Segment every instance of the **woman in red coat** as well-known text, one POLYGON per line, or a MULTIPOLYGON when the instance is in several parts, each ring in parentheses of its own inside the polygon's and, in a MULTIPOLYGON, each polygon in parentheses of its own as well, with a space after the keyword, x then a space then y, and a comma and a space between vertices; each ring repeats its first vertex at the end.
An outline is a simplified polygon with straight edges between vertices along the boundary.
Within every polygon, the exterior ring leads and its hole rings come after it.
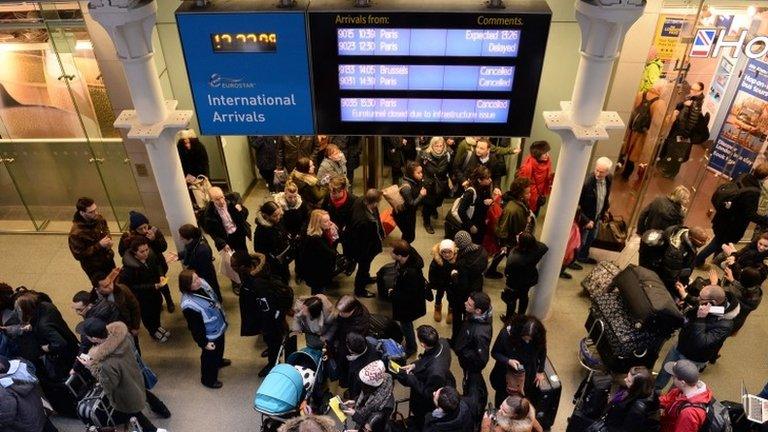
POLYGON ((524 177, 531 180, 531 192, 528 205, 532 212, 538 216, 539 210, 546 203, 546 198, 550 195, 552 183, 554 176, 550 154, 551 147, 547 141, 536 141, 531 144, 530 150, 530 154, 525 160, 517 172, 517 177, 524 177))

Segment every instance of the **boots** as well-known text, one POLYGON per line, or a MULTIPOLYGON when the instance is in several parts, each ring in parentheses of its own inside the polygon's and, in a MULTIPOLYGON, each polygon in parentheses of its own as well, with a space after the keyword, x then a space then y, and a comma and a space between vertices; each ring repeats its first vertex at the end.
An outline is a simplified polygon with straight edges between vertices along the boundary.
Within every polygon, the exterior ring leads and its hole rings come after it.
POLYGON ((434 321, 437 322, 441 322, 442 318, 442 303, 437 303, 436 301, 434 309, 434 321))
POLYGON ((453 320, 453 314, 449 307, 446 318, 446 324, 452 324, 453 320))

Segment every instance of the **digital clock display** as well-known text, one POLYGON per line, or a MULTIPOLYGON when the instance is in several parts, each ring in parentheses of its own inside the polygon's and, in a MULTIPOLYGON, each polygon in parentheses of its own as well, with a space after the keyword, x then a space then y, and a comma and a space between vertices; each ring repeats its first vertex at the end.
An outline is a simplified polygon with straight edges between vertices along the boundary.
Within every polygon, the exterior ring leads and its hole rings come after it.
POLYGON ((213 51, 217 53, 273 53, 277 51, 277 34, 273 32, 254 32, 252 33, 214 33, 210 35, 213 51))

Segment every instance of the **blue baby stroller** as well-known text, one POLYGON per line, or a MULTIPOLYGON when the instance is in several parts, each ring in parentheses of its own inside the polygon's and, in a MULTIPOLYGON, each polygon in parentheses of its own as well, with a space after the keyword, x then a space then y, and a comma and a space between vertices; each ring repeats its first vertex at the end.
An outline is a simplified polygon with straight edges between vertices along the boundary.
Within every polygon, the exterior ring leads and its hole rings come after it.
MULTIPOLYGON (((317 382, 315 378, 321 376, 325 356, 323 350, 306 347, 287 356, 284 363, 275 365, 257 389, 254 401, 254 409, 261 414, 261 431, 265 432, 273 430, 288 419, 299 414, 302 403, 309 400, 313 393, 314 387, 317 382)), ((278 358, 283 351, 282 346, 278 358)))

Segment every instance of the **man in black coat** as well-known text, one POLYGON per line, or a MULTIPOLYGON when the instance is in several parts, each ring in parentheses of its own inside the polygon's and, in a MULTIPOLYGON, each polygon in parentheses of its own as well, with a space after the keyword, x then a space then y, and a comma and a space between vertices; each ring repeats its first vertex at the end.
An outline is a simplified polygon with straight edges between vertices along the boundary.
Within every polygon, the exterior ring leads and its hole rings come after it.
POLYGON ((455 388, 449 386, 445 386, 435 391, 433 395, 433 402, 437 408, 427 415, 424 424, 423 432, 462 432, 475 430, 473 417, 470 406, 465 400, 461 398, 455 388))
POLYGON ((381 200, 382 192, 376 189, 369 189, 365 194, 364 198, 355 202, 352 210, 352 214, 348 229, 349 237, 355 241, 349 243, 349 251, 345 248, 344 252, 357 262, 357 270, 354 283, 355 295, 359 297, 372 297, 373 295, 366 290, 366 286, 376 281, 370 276, 370 268, 372 260, 382 251, 383 239, 385 235, 378 209, 378 205, 381 200))
POLYGON ((340 377, 340 385, 348 389, 346 399, 356 400, 362 390, 363 385, 359 378, 359 372, 367 365, 374 361, 382 359, 380 355, 372 341, 360 334, 352 332, 347 334, 345 340, 346 359, 348 362, 348 368, 340 377))
POLYGON ((768 176, 768 162, 762 162, 752 172, 743 174, 735 180, 739 190, 733 200, 725 203, 724 207, 717 208, 712 220, 712 225, 714 236, 711 242, 700 251, 695 260, 696 267, 701 267, 709 256, 720 252, 723 244, 736 243, 742 238, 750 222, 754 222, 759 225, 768 225, 768 217, 757 215, 758 206, 764 181, 768 176))
MULTIPOLYGON (((714 360, 727 337, 731 335, 734 318, 739 314, 740 306, 738 301, 732 293, 727 293, 722 287, 715 285, 708 285, 701 289, 698 299, 687 295, 686 303, 694 303, 686 315, 686 323, 679 332, 677 345, 670 349, 662 365, 682 359, 693 361, 701 371, 710 360, 714 360), (724 314, 710 312, 713 306, 720 306, 724 308, 724 314)), ((671 376, 663 367, 655 381, 656 389, 661 390, 666 386, 671 376)))
POLYGON ((422 430, 426 415, 434 409, 433 395, 435 391, 447 385, 455 386, 455 379, 450 371, 451 353, 447 339, 440 339, 437 331, 433 326, 423 325, 417 328, 417 338, 425 351, 415 363, 402 367, 395 377, 402 385, 410 388, 409 404, 412 416, 409 423, 414 426, 415 430, 422 430))
POLYGON ((487 388, 482 373, 489 360, 490 354, 490 346, 492 335, 492 314, 490 297, 481 291, 470 294, 465 303, 466 318, 462 324, 461 331, 454 336, 454 344, 453 348, 464 374, 462 386, 462 393, 468 399, 474 420, 479 424, 488 397, 487 388))
POLYGON ((232 193, 225 195, 221 188, 213 187, 209 189, 210 201, 204 211, 201 223, 203 229, 213 238, 216 248, 220 251, 226 247, 234 251, 247 251, 246 244, 246 238, 251 238, 250 230, 247 218, 249 213, 247 208, 240 204, 240 194, 232 193))
POLYGON ((488 139, 484 138, 478 139, 473 152, 467 152, 466 156, 461 160, 455 158, 453 168, 453 176, 459 185, 479 166, 485 166, 490 170, 494 188, 500 188, 501 178, 505 176, 507 172, 506 163, 503 156, 491 151, 491 145, 488 139))
POLYGON ((338 315, 336 319, 336 329, 334 345, 334 352, 340 377, 345 378, 349 365, 348 355, 350 354, 346 343, 347 335, 353 333, 361 335, 364 337, 368 335, 371 327, 371 318, 370 313, 365 305, 352 295, 343 295, 336 304, 338 315))
POLYGON ((598 233, 600 220, 603 220, 610 205, 609 199, 612 181, 612 176, 610 173, 613 163, 608 157, 601 157, 596 161, 594 170, 584 183, 579 200, 579 204, 583 216, 588 220, 581 232, 581 246, 577 253, 577 261, 589 264, 595 264, 598 262, 589 256, 590 248, 598 233))

